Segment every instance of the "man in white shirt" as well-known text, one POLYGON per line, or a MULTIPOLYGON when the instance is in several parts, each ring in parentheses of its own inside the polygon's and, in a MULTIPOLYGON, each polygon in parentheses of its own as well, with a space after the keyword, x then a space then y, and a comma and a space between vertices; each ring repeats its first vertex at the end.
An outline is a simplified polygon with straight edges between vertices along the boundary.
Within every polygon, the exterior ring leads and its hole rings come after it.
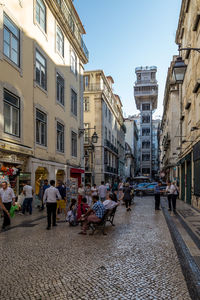
POLYGON ((101 184, 98 189, 99 196, 101 201, 105 201, 107 192, 107 188, 104 183, 104 181, 102 181, 101 184))
POLYGON ((22 208, 22 213, 25 214, 25 211, 28 211, 31 216, 32 212, 32 208, 33 194, 34 194, 32 186, 27 183, 27 181, 24 181, 23 184, 23 193, 25 196, 25 197, 22 208))
MULTIPOLYGON (((12 204, 15 205, 15 196, 14 192, 12 188, 8 187, 8 183, 5 181, 3 182, 2 183, 2 188, 0 190, 0 197, 4 206, 9 213, 12 204)), ((3 230, 8 226, 10 225, 10 220, 9 216, 4 209, 4 218, 2 228, 3 230)))
POLYGON ((52 220, 53 226, 57 226, 56 221, 57 199, 58 200, 62 199, 61 198, 61 196, 57 188, 55 188, 55 180, 51 180, 50 183, 50 187, 46 189, 43 198, 43 202, 46 203, 47 209, 47 219, 48 223, 47 230, 50 230, 51 228, 51 218, 52 216, 52 220))

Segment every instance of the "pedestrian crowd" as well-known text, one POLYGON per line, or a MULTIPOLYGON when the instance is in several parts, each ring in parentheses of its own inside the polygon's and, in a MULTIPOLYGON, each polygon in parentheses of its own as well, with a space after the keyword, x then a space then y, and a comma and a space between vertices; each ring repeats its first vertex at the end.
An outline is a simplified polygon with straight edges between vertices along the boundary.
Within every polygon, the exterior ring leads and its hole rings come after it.
MULTIPOLYGON (((86 231, 90 223, 100 223, 106 212, 108 210, 116 209, 120 202, 124 202, 126 207, 127 211, 131 211, 131 205, 134 195, 134 191, 130 188, 129 183, 118 182, 116 181, 112 184, 102 182, 98 187, 94 183, 92 187, 89 183, 85 187, 81 183, 78 189, 78 195, 76 199, 72 198, 69 204, 67 201, 65 185, 59 180, 56 185, 55 180, 45 180, 42 189, 41 203, 40 210, 43 211, 46 205, 47 215, 47 230, 50 230, 52 226, 57 226, 57 222, 64 216, 64 220, 69 223, 70 226, 76 226, 81 224, 81 230, 80 234, 86 234, 86 231)), ((2 229, 5 230, 10 225, 11 209, 21 210, 21 214, 32 214, 32 207, 34 191, 31 185, 27 181, 23 181, 23 191, 24 199, 20 206, 16 201, 16 198, 13 189, 9 187, 7 182, 3 182, 0 191, 0 207, 3 212, 3 222, 2 229)))
MULTIPOLYGON (((112 185, 108 183, 101 182, 99 186, 87 184, 85 187, 81 183, 78 189, 78 194, 76 199, 72 198, 69 204, 67 201, 66 192, 66 187, 59 179, 55 187, 56 181, 51 179, 49 184, 45 179, 42 188, 42 193, 40 210, 47 209, 47 230, 51 230, 51 226, 57 226, 57 222, 64 216, 64 221, 68 222, 70 226, 76 226, 81 224, 81 232, 79 233, 85 235, 90 223, 100 223, 104 216, 107 210, 116 209, 120 203, 124 203, 126 208, 127 212, 131 212, 131 207, 134 197, 134 189, 128 182, 124 183, 115 181, 112 185)), ((14 214, 14 210, 21 208, 21 214, 32 214, 32 205, 34 192, 32 186, 27 181, 23 182, 23 191, 24 199, 22 205, 17 205, 14 192, 12 188, 8 186, 8 182, 4 181, 0 190, 0 207, 3 212, 3 219, 2 230, 5 230, 10 224, 10 217, 14 214)), ((175 182, 170 182, 169 180, 166 189, 161 189, 161 182, 158 182, 155 186, 154 194, 155 196, 155 210, 160 210, 160 196, 164 193, 167 195, 169 211, 176 211, 176 200, 179 194, 179 189, 175 182)))

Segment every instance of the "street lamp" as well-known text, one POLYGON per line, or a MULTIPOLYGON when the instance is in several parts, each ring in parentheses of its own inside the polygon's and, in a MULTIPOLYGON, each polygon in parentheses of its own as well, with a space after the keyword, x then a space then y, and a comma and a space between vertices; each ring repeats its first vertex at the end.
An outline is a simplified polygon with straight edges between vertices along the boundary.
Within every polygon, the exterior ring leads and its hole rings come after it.
POLYGON ((96 144, 98 140, 98 136, 96 132, 94 132, 91 139, 93 144, 95 143, 96 144))
POLYGON ((180 55, 179 58, 178 56, 173 67, 173 76, 176 82, 177 83, 182 84, 184 80, 185 73, 187 68, 187 66, 184 62, 184 61, 180 55))

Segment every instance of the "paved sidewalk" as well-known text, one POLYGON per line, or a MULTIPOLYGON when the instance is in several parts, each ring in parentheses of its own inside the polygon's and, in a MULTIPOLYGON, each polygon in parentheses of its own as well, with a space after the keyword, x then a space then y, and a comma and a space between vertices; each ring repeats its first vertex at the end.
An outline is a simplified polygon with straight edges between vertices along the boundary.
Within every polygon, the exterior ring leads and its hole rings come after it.
POLYGON ((76 234, 80 231, 79 227, 69 227, 66 223, 61 223, 55 228, 50 231, 46 231, 46 218, 38 213, 31 216, 32 221, 29 226, 29 216, 18 216, 13 222, 13 227, 8 231, 0 234, 1 271, 0 290, 2 300, 15 299, 32 299, 103 300, 144 300, 148 299, 157 300, 189 300, 190 298, 186 284, 174 246, 167 226, 162 211, 154 212, 154 197, 135 198, 136 205, 131 212, 126 212, 125 207, 120 205, 115 217, 115 227, 108 225, 107 230, 108 235, 104 236, 98 233, 93 236, 83 236, 76 234), (26 226, 21 226, 22 222, 26 226))

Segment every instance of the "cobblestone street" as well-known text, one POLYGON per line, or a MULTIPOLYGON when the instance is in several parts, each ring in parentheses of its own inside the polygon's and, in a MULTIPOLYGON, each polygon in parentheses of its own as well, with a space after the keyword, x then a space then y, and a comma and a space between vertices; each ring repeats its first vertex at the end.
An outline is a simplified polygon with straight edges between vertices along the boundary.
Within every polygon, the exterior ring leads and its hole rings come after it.
POLYGON ((66 223, 61 223, 50 231, 46 231, 46 219, 41 217, 42 215, 36 212, 31 216, 32 222, 23 226, 15 226, 26 220, 30 220, 30 216, 18 216, 14 219, 10 230, 0 234, 1 265, 0 290, 0 300, 15 299, 58 299, 79 300, 89 299, 108 300, 127 299, 189 300, 190 298, 173 243, 163 215, 162 211, 154 212, 154 206, 153 197, 135 198, 136 203, 131 212, 126 212, 125 207, 120 206, 115 216, 115 227, 106 226, 107 237, 98 232, 93 236, 83 236, 76 234, 80 231, 79 227, 69 227, 66 223))

